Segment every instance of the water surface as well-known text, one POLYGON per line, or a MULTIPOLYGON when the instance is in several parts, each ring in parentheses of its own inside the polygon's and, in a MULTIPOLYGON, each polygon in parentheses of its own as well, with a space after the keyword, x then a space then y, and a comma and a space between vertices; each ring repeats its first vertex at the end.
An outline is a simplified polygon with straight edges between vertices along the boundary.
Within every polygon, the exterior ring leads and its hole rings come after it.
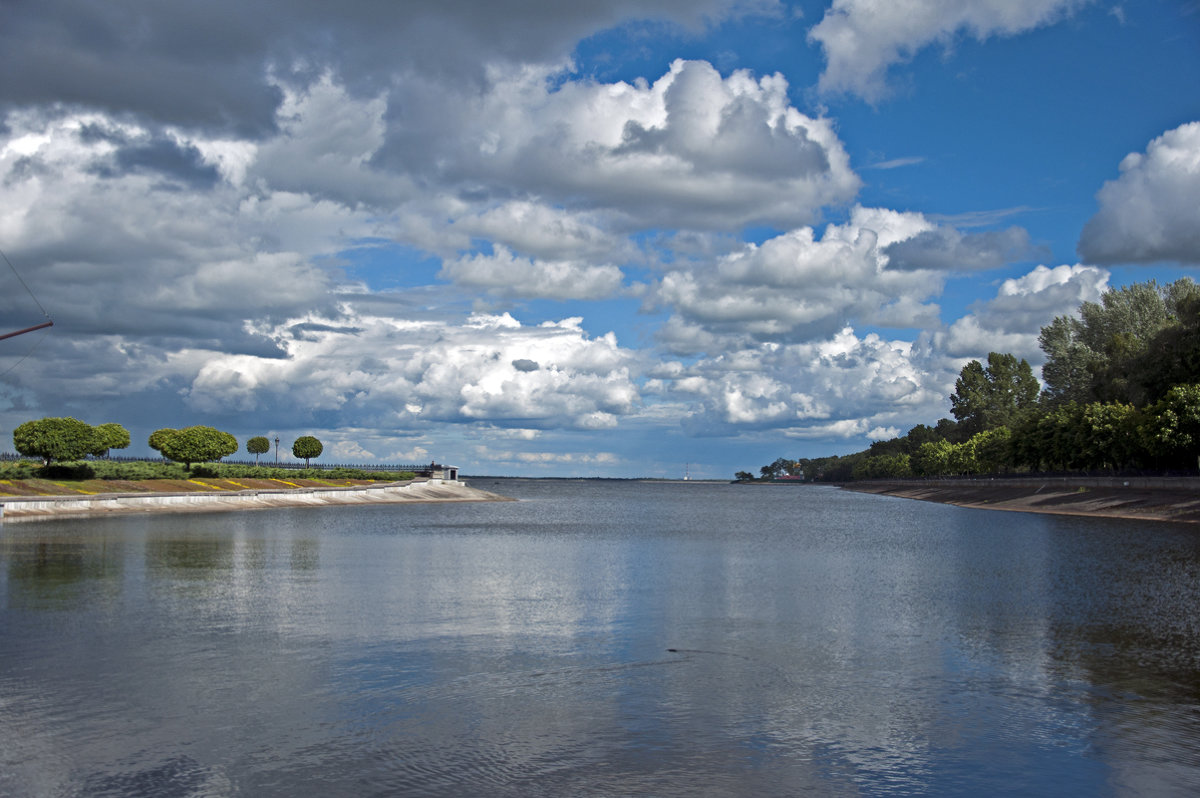
POLYGON ((1195 527, 969 510, 819 487, 489 480, 472 484, 522 499, 514 503, 347 507, 10 523, 0 530, 0 794, 17 796, 195 796, 924 795, 1182 795, 1200 791, 1200 532, 1195 527))

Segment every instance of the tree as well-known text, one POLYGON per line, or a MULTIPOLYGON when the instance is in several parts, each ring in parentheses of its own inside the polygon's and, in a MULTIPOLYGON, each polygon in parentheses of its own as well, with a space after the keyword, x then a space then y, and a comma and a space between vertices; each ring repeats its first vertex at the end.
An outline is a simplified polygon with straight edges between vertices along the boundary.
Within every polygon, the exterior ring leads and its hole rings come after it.
POLYGON ((761 467, 760 472, 764 480, 774 479, 791 474, 796 463, 793 461, 781 457, 776 459, 773 463, 761 467))
POLYGON ((948 474, 950 455, 954 445, 946 440, 942 439, 922 443, 913 454, 910 459, 911 468, 917 476, 938 476, 948 474))
POLYGON ((1083 342, 1083 324, 1079 319, 1062 315, 1040 330, 1039 345, 1048 358, 1042 369, 1042 376, 1045 383, 1044 395, 1047 400, 1056 403, 1073 401, 1086 402, 1092 395, 1092 372, 1099 360, 1099 355, 1083 342))
POLYGON ((231 435, 208 426, 193 426, 180 430, 159 430, 151 436, 150 445, 158 450, 169 460, 184 463, 186 468, 190 470, 192 463, 218 460, 222 457, 237 452, 239 442, 231 435), (155 446, 156 436, 160 433, 169 433, 156 438, 159 446, 155 446))
POLYGON ((907 478, 913 476, 909 455, 901 453, 890 453, 886 454, 869 456, 858 461, 851 473, 855 480, 872 479, 907 478))
POLYGON ((167 457, 163 450, 163 446, 169 438, 179 431, 172 428, 162 428, 154 432, 148 437, 148 446, 161 454, 163 457, 167 457))
POLYGON ((960 424, 956 421, 946 418, 940 418, 934 428, 934 432, 942 439, 952 443, 961 442, 964 438, 965 430, 960 429, 960 424))
MULTIPOLYGON (((1107 291, 1102 295, 1100 303, 1085 302, 1079 307, 1078 317, 1060 316, 1042 329, 1039 342, 1047 357, 1043 370, 1046 398, 1052 402, 1119 402, 1142 406, 1154 397, 1148 393, 1148 383, 1155 383, 1152 370, 1174 367, 1175 361, 1159 338, 1164 332, 1180 325, 1180 320, 1194 317, 1200 300, 1200 288, 1188 277, 1160 287, 1154 280, 1107 291)), ((1159 386, 1158 396, 1164 395, 1168 386, 1159 386)))
POLYGON ((909 430, 904 439, 906 443, 906 452, 911 455, 917 451, 922 444, 926 443, 935 442, 944 439, 943 435, 936 429, 923 424, 918 424, 909 430))
POLYGON ((1139 414, 1132 405, 1116 403, 1105 404, 1089 403, 1082 408, 1082 420, 1085 433, 1083 437, 1081 455, 1084 469, 1113 469, 1124 466, 1139 458, 1141 452, 1137 430, 1139 414))
POLYGON ((87 455, 106 448, 101 433, 91 425, 73 418, 50 417, 23 423, 13 430, 13 440, 16 451, 25 456, 42 458, 44 465, 49 466, 53 460, 66 461, 79 460, 87 455))
POLYGON ((1130 377, 1144 392, 1146 404, 1153 403, 1164 397, 1171 388, 1177 385, 1200 383, 1200 296, 1189 296, 1177 303, 1175 323, 1163 329, 1148 342, 1145 356, 1130 364, 1130 377))
POLYGON ((261 436, 257 436, 249 439, 246 444, 246 448, 247 452, 255 455, 257 465, 259 461, 259 456, 263 453, 269 452, 270 448, 270 442, 268 438, 261 436))
POLYGON ((309 468, 309 459, 319 457, 323 450, 323 446, 319 440, 312 436, 302 436, 293 443, 292 451, 294 456, 305 459, 306 468, 309 468))
POLYGON ((948 460, 948 469, 951 474, 974 474, 980 470, 976 452, 975 437, 964 442, 953 444, 950 450, 948 460))
POLYGON ((1006 471, 1013 465, 1011 441, 1013 435, 1008 427, 1001 426, 990 429, 977 434, 972 439, 976 463, 980 472, 985 473, 998 473, 1006 471))
POLYGON ((131 439, 128 430, 118 423, 104 423, 95 428, 99 436, 103 448, 89 452, 98 457, 106 456, 111 449, 125 449, 130 445, 131 439))
POLYGON ((1173 465, 1191 466, 1200 454, 1200 384, 1178 385, 1169 391, 1166 396, 1148 409, 1142 427, 1143 438, 1149 452, 1156 457, 1166 457, 1173 465))
POLYGON ((754 476, 751 472, 743 471, 737 471, 734 476, 736 481, 743 482, 748 482, 754 480, 754 476))
POLYGON ((968 437, 988 429, 1012 424, 1019 412, 1033 406, 1038 397, 1039 385, 1028 362, 1022 358, 1019 362, 1013 355, 993 352, 987 356, 987 368, 974 359, 963 368, 955 386, 955 393, 950 397, 952 414, 958 419, 960 428, 968 437))

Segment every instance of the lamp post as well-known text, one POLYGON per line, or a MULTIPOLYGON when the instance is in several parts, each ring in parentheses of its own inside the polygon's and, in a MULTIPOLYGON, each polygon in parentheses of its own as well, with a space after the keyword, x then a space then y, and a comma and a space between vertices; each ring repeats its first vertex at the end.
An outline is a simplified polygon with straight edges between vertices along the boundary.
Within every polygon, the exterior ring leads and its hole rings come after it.
POLYGON ((277 435, 274 440, 275 444, 275 458, 277 467, 279 464, 279 444, 280 440, 277 435))

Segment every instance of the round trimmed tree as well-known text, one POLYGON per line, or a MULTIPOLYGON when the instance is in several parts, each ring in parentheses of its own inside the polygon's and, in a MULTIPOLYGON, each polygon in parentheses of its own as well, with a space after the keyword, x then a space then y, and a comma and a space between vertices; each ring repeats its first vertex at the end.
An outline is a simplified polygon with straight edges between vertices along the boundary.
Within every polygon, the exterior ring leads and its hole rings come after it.
POLYGON ((99 435, 102 448, 91 453, 98 457, 106 456, 111 449, 125 449, 130 445, 131 439, 128 430, 118 423, 105 423, 94 428, 99 435))
POLYGON ((260 454, 269 452, 270 448, 270 443, 269 439, 263 436, 256 436, 249 439, 246 444, 246 451, 255 455, 255 460, 257 466, 260 454))
POLYGON ((179 431, 172 428, 162 428, 154 432, 148 437, 148 446, 161 454, 165 459, 166 455, 163 450, 163 446, 168 439, 173 435, 179 431))
POLYGON ((91 425, 73 418, 50 417, 23 423, 13 430, 13 440, 16 451, 24 456, 41 458, 47 467, 53 461, 73 461, 106 449, 102 434, 91 425))
POLYGON ((316 458, 323 452, 323 445, 319 440, 312 436, 302 436, 293 443, 292 451, 294 456, 304 459, 308 469, 310 458, 316 458))
POLYGON ((219 460, 221 457, 235 453, 239 447, 236 438, 230 434, 207 426, 193 426, 165 435, 158 435, 170 431, 160 430, 151 436, 151 447, 157 442, 161 445, 156 447, 167 459, 184 464, 189 471, 193 463, 219 460), (156 442, 155 436, 159 436, 156 442))

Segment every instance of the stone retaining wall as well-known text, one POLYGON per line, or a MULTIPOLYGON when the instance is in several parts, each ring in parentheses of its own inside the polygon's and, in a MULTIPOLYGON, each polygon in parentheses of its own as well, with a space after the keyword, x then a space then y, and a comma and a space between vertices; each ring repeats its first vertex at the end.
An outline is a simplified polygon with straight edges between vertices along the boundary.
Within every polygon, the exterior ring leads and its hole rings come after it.
POLYGON ((978 487, 988 485, 992 486, 1047 487, 1129 488, 1178 491, 1200 491, 1200 477, 1119 477, 1066 476, 992 477, 983 476, 972 478, 889 479, 869 480, 864 481, 914 486, 978 487))
POLYGON ((322 505, 442 499, 452 499, 457 491, 445 489, 461 488, 469 491, 465 483, 455 480, 428 479, 411 482, 361 486, 284 489, 255 489, 232 492, 142 493, 119 493, 90 496, 11 497, 0 500, 0 519, 19 520, 30 518, 106 514, 119 512, 236 510, 278 506, 322 505))

